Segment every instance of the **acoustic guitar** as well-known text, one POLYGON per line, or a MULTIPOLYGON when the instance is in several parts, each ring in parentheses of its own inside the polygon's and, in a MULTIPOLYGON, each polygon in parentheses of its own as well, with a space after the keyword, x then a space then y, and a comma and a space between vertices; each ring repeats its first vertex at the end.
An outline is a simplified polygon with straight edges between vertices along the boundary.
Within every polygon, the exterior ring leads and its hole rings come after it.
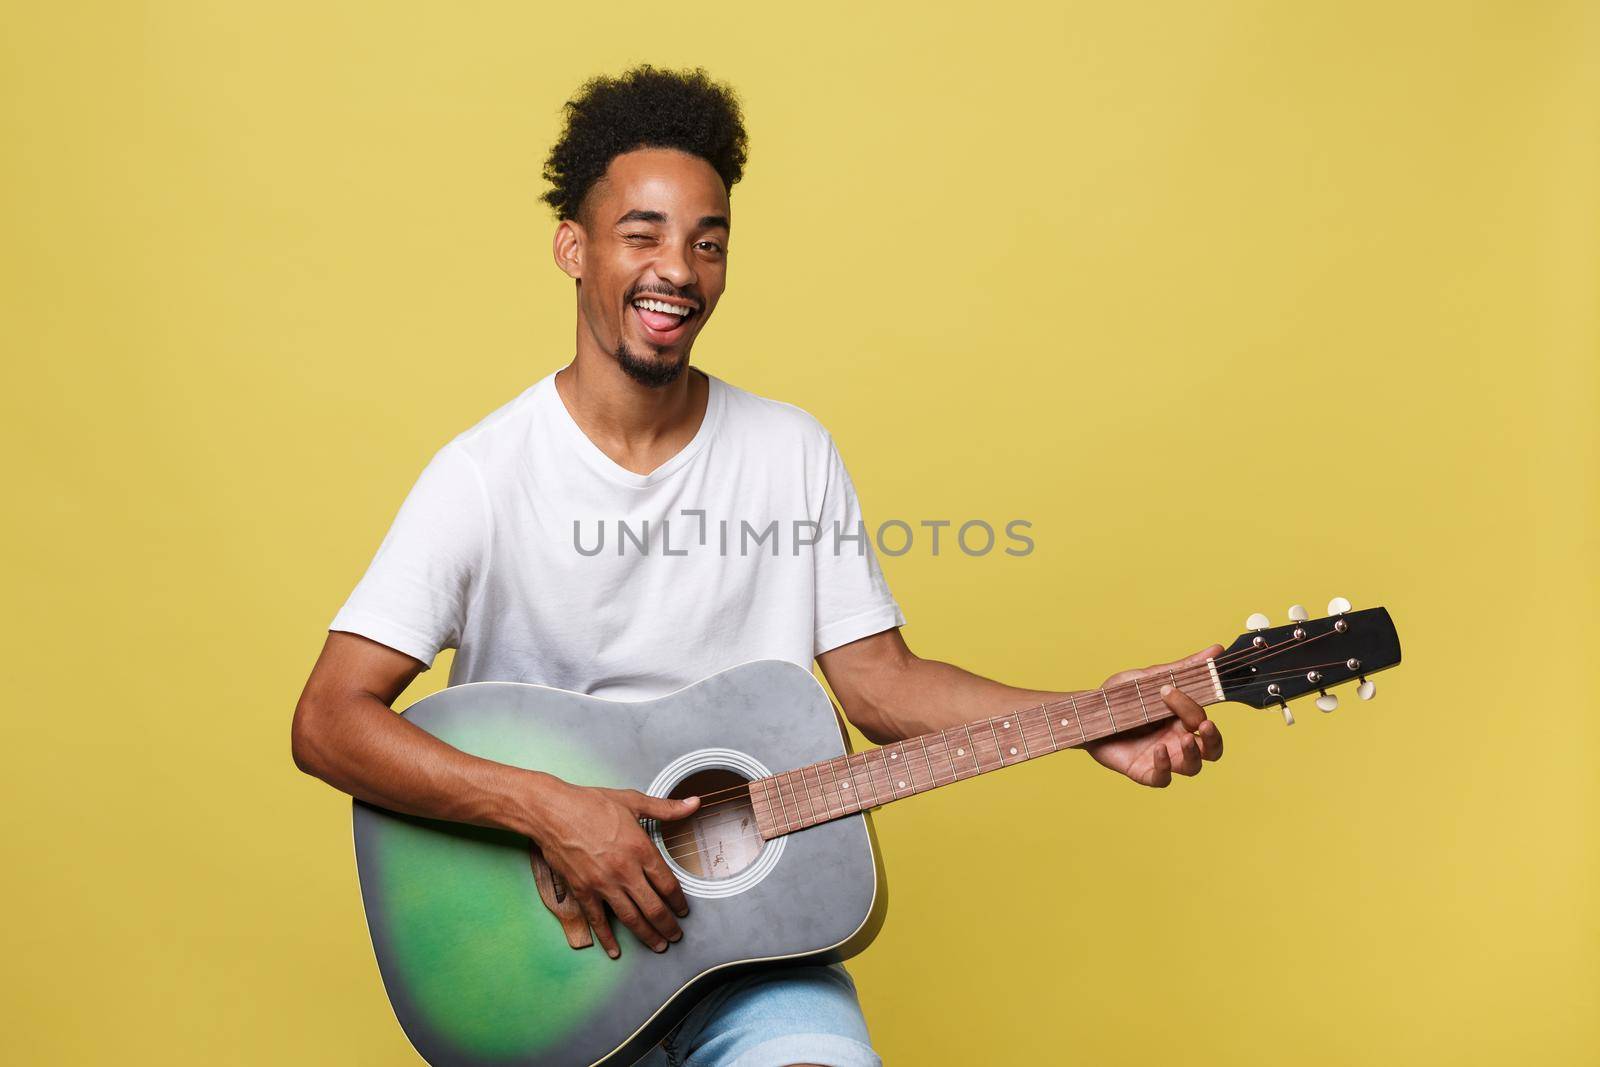
POLYGON ((403 713, 408 720, 466 753, 588 785, 634 788, 659 797, 701 796, 701 808, 681 822, 642 824, 691 899, 682 939, 661 955, 629 941, 616 961, 598 949, 574 951, 589 940, 588 928, 565 887, 529 840, 507 832, 401 815, 357 801, 354 808, 354 840, 363 904, 382 979, 399 1023, 422 1058, 434 1065, 627 1065, 644 1055, 715 982, 736 973, 778 963, 839 961, 864 950, 882 924, 887 900, 882 865, 868 813, 877 806, 1169 717, 1158 688, 1171 683, 1203 705, 1232 701, 1260 709, 1277 707, 1293 723, 1288 700, 1313 693, 1324 712, 1338 704, 1330 688, 1354 680, 1363 700, 1374 695, 1370 675, 1400 663, 1399 638, 1385 608, 1354 611, 1341 597, 1316 621, 1297 605, 1287 625, 1272 627, 1259 615, 1225 653, 1197 665, 864 751, 850 753, 833 704, 812 673, 788 661, 754 661, 723 671, 672 694, 639 702, 616 702, 531 684, 482 682, 451 687, 420 700, 403 713))

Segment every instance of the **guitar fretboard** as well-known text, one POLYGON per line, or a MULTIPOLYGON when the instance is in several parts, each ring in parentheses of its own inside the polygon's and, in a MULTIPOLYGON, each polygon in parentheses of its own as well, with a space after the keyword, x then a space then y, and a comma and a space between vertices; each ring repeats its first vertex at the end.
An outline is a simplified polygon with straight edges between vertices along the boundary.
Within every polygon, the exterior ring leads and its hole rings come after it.
POLYGON ((1222 698, 1209 662, 1105 689, 1076 693, 1059 702, 1040 705, 797 768, 750 783, 750 796, 762 838, 770 839, 1007 766, 1172 717, 1158 691, 1169 683, 1205 706, 1222 698))

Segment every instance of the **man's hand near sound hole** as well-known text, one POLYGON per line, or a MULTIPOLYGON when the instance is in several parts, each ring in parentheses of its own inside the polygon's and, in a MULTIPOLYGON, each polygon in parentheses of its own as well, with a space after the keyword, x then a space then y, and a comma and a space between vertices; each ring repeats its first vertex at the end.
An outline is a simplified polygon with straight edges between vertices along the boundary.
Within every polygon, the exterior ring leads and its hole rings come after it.
POLYGON ((597 939, 611 958, 618 958, 620 950, 606 915, 606 907, 647 946, 660 953, 683 936, 677 918, 688 914, 687 901, 677 880, 639 822, 643 817, 665 822, 684 819, 698 809, 699 799, 671 800, 652 797, 634 790, 575 786, 546 778, 530 817, 534 838, 551 868, 562 877, 580 905, 597 939))

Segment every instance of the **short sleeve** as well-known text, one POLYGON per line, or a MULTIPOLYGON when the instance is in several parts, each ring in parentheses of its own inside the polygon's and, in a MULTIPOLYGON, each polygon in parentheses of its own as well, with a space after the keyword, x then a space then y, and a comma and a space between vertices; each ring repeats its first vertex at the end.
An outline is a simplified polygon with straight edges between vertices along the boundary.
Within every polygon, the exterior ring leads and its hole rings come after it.
POLYGON ((430 666, 441 649, 459 645, 472 592, 481 583, 487 559, 490 521, 486 489, 474 460, 456 443, 440 449, 423 471, 401 507, 363 577, 330 624, 329 630, 355 633, 396 649, 430 666))
POLYGON ((905 617, 887 586, 852 482, 831 436, 826 435, 826 477, 815 546, 815 615, 814 656, 839 646, 905 624, 905 617))

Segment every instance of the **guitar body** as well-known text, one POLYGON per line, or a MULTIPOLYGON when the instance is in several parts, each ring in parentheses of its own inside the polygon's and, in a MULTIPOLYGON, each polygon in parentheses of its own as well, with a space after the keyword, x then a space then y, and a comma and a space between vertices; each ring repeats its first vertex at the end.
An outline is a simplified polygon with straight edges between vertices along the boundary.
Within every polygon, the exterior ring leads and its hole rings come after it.
MULTIPOLYGON (((575 950, 540 894, 529 840, 511 833, 405 816, 358 802, 354 808, 354 837, 363 903, 381 975, 396 1016, 419 1054, 434 1065, 630 1064, 649 1050, 717 982, 741 971, 782 963, 838 961, 864 949, 880 927, 886 904, 882 867, 865 811, 763 842, 746 805, 706 801, 701 822, 649 828, 684 886, 690 905, 682 940, 657 955, 613 921, 623 955, 614 961, 597 945, 575 950)), ((451 687, 415 703, 404 717, 464 752, 502 763, 544 771, 576 784, 632 788, 662 796, 771 775, 844 754, 844 739, 831 702, 811 673, 790 662, 758 661, 735 667, 667 696, 641 702, 616 702, 531 684, 486 682, 451 687)))

